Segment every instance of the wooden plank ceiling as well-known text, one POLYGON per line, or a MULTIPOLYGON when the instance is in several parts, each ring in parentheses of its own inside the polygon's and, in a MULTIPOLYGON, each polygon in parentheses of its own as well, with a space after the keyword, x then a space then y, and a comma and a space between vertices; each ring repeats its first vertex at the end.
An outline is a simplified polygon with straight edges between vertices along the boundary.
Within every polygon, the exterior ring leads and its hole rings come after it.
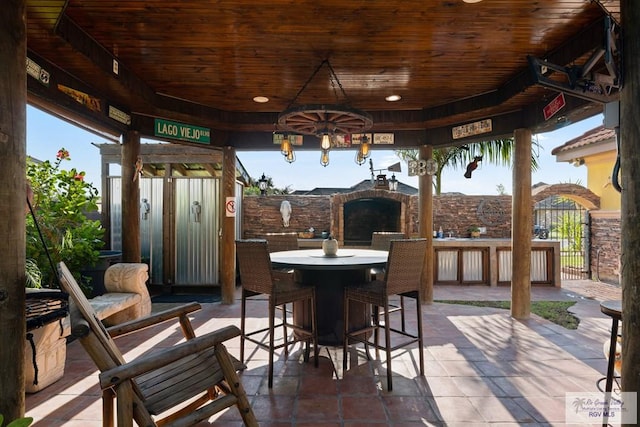
MULTIPOLYGON (((447 145, 509 135, 515 127, 529 127, 541 132, 600 112, 603 104, 568 95, 565 107, 549 120, 544 118, 543 109, 559 92, 536 83, 527 59, 529 55, 562 66, 582 65, 604 42, 604 18, 608 15, 620 22, 619 0, 484 0, 473 4, 458 0, 313 1, 309 0, 216 0, 27 0, 28 58, 48 76, 39 79, 33 72, 28 79, 29 102, 102 133, 117 135, 131 128, 153 137, 155 117, 201 126, 211 130, 210 147, 232 145, 240 149, 273 149, 272 136, 280 111, 299 104, 346 104, 369 113, 373 119, 373 133, 394 132, 396 146, 447 145), (489 118, 493 120, 493 132, 464 139, 452 139, 452 127, 489 118), (131 124, 109 118, 109 109, 114 107, 131 117, 131 124), (306 83, 323 60, 327 58, 339 82, 331 79, 328 67, 323 67, 305 87, 306 83), (385 101, 387 95, 401 95, 400 102, 385 101), (268 97, 266 104, 252 101, 255 96, 268 97)), ((593 69, 605 69, 601 62, 593 69)))

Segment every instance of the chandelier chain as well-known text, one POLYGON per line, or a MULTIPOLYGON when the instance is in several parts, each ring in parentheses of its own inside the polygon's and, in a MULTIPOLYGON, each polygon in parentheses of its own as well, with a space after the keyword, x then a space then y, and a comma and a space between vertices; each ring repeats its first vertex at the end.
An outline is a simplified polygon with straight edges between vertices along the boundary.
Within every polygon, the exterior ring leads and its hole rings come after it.
POLYGON ((340 101, 336 91, 335 84, 337 82, 341 92, 347 103, 350 104, 350 101, 342 85, 335 72, 328 59, 324 59, 317 67, 300 89, 292 100, 287 106, 287 109, 291 108, 296 102, 299 97, 318 73, 322 67, 326 64, 329 70, 329 75, 332 87, 337 101, 340 101))

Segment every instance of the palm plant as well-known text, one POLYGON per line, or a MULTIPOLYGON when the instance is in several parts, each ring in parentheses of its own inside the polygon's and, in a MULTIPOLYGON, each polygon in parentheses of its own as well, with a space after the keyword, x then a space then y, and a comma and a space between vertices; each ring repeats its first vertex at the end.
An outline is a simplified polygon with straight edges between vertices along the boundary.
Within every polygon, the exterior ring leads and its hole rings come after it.
MULTIPOLYGON (((442 182, 442 171, 448 167, 455 169, 459 167, 463 169, 477 157, 482 156, 482 161, 503 166, 510 166, 512 163, 512 158, 515 145, 513 138, 508 138, 467 144, 462 146, 442 147, 433 149, 432 157, 437 164, 437 168, 434 174, 434 190, 436 195, 441 194, 442 182)), ((403 160, 418 160, 419 155, 419 151, 415 149, 409 149, 405 150, 395 150, 396 155, 403 160)), ((531 160, 532 170, 534 171, 538 169, 537 157, 532 153, 531 160)))

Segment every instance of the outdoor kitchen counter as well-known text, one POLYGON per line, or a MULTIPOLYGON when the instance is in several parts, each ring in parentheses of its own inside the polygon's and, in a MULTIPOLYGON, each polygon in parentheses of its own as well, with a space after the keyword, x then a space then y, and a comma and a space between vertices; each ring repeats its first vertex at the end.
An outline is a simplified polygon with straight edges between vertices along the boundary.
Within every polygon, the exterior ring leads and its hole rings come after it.
MULTIPOLYGON (((511 239, 454 238, 434 239, 435 265, 434 280, 435 284, 483 284, 492 286, 509 285, 511 278, 511 239)), ((531 243, 531 282, 535 285, 547 285, 560 287, 560 242, 555 240, 546 240, 534 239, 531 243)))

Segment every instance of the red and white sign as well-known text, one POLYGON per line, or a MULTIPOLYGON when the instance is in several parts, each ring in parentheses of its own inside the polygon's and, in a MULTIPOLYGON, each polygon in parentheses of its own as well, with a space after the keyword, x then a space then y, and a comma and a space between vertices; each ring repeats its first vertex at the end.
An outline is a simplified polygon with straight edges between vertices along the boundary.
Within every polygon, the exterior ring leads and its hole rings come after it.
POLYGON ((548 104, 543 108, 544 119, 547 120, 554 115, 566 105, 564 94, 561 92, 548 104))
POLYGON ((235 205, 236 201, 235 197, 227 197, 226 200, 225 207, 226 217, 235 217, 236 211, 236 207, 235 205))

